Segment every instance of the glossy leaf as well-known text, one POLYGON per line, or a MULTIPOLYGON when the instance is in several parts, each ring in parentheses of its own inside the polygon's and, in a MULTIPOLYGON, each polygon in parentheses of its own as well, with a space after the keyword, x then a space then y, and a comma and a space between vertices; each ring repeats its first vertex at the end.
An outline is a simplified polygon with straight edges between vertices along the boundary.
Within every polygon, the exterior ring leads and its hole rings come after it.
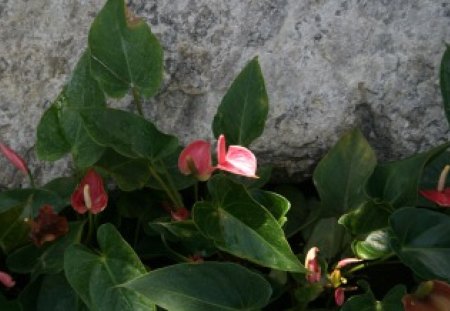
POLYGON ((444 54, 441 61, 440 72, 440 84, 444 107, 446 115, 448 122, 450 122, 450 48, 448 45, 444 54))
POLYGON ((252 198, 267 209, 275 218, 279 222, 280 226, 283 226, 287 220, 286 215, 290 208, 290 203, 287 199, 280 195, 274 192, 266 191, 258 189, 253 189, 249 191, 252 198))
POLYGON ((244 187, 231 181, 223 175, 215 175, 208 183, 208 188, 212 198, 212 202, 197 202, 194 207, 192 216, 195 223, 203 234, 209 238, 213 239, 217 247, 236 256, 252 261, 260 265, 284 271, 305 272, 305 269, 293 253, 278 222, 269 211, 252 199, 244 187))
POLYGON ((96 165, 96 166, 101 168, 107 172, 115 181, 120 189, 124 191, 131 191, 143 188, 146 184, 150 176, 149 161, 142 159, 135 159, 124 157, 111 149, 107 149, 96 165))
POLYGON ((318 221, 315 225, 313 230, 304 248, 305 253, 313 247, 317 247, 320 249, 320 253, 321 257, 329 260, 333 258, 338 255, 347 244, 350 239, 344 227, 338 224, 337 219, 333 217, 329 218, 323 218, 318 221))
POLYGON ((391 204, 395 208, 407 206, 414 206, 417 204, 418 192, 418 187, 424 166, 431 160, 447 149, 450 144, 447 143, 424 153, 418 154, 402 160, 391 162, 387 164, 378 165, 370 179, 368 185, 368 191, 371 196, 382 200, 391 204))
POLYGON ((381 302, 376 299, 366 283, 364 282, 365 285, 362 287, 366 287, 366 293, 364 294, 354 296, 348 299, 341 309, 341 311, 404 311, 403 306, 401 301, 402 297, 406 294, 406 288, 402 285, 398 285, 392 288, 385 296, 381 302))
POLYGON ((348 229, 351 234, 356 235, 361 235, 369 233, 375 230, 387 227, 389 217, 394 209, 387 203, 383 202, 377 202, 373 200, 368 200, 355 209, 343 215, 339 219, 339 223, 343 225, 348 229))
POLYGON ((231 263, 207 262, 199 264, 177 264, 153 271, 124 285, 141 293, 163 308, 170 310, 197 311, 206 311, 215 310, 219 311, 244 310, 259 310, 267 304, 272 292, 269 283, 259 275, 239 265, 231 263))
POLYGON ((94 21, 90 29, 88 41, 92 56, 92 71, 107 94, 113 97, 121 97, 131 88, 135 89, 141 94, 146 97, 154 95, 158 89, 162 80, 163 68, 163 51, 157 39, 151 32, 149 27, 144 20, 136 17, 127 8, 123 0, 108 0, 94 21))
POLYGON ((88 311, 87 307, 84 304, 79 298, 76 292, 72 288, 65 278, 63 273, 47 275, 43 279, 36 304, 36 311, 88 311))
POLYGON ((72 193, 76 187, 78 183, 77 179, 73 177, 59 177, 49 182, 42 187, 42 189, 47 190, 56 194, 64 201, 65 205, 70 205, 70 197, 72 193))
POLYGON ((392 253, 389 244, 389 237, 387 229, 382 229, 371 232, 363 241, 355 241, 352 245, 353 251, 357 257, 363 259, 372 260, 380 258, 392 253))
MULTIPOLYGON (((450 151, 446 150, 433 158, 428 162, 424 168, 419 184, 419 190, 436 189, 437 187, 438 181, 442 171, 446 165, 450 164, 450 151)), ((417 202, 419 206, 424 206, 433 208, 436 207, 436 204, 428 200, 420 194, 417 202)), ((445 184, 445 188, 450 187, 450 181, 447 177, 447 180, 445 184)))
POLYGON ((69 232, 55 241, 50 243, 44 244, 44 247, 39 248, 31 244, 18 249, 7 258, 7 265, 10 270, 19 273, 31 273, 31 278, 34 279, 42 274, 53 274, 61 272, 63 270, 64 258, 64 253, 67 248, 72 245, 80 242, 84 223, 80 222, 70 224, 69 232))
POLYGON ((218 109, 213 122, 213 131, 216 138, 223 133, 227 140, 228 144, 235 145, 248 146, 254 140, 260 136, 263 132, 268 112, 268 97, 266 91, 264 80, 259 63, 257 58, 249 62, 234 81, 224 97, 218 109))
POLYGON ((319 163, 314 172, 313 179, 322 203, 324 215, 333 215, 338 216, 356 207, 362 202, 366 201, 365 185, 376 165, 376 157, 374 152, 359 130, 352 130, 341 137, 337 143, 325 156, 319 163))
POLYGON ((426 280, 437 279, 444 280, 450 283, 450 216, 429 210, 416 208, 404 208, 397 211, 389 219, 391 231, 390 238, 390 244, 392 249, 405 265, 412 269, 417 275, 426 280))
POLYGON ((66 251, 64 259, 64 268, 66 276, 70 284, 75 290, 90 310, 127 311, 150 310, 154 310, 154 304, 146 298, 137 293, 120 286, 124 283, 142 275, 147 271, 133 250, 125 241, 117 230, 110 224, 106 224, 99 227, 97 234, 98 243, 100 247, 100 251, 95 253, 83 246, 79 245, 72 246, 66 251))
POLYGON ((162 133, 150 122, 141 117, 129 112, 107 108, 105 109, 94 109, 84 110, 82 114, 85 125, 89 133, 97 143, 103 146, 112 148, 121 155, 132 158, 145 158, 152 161, 162 158, 169 155, 177 149, 178 145, 177 139, 173 136, 162 133))

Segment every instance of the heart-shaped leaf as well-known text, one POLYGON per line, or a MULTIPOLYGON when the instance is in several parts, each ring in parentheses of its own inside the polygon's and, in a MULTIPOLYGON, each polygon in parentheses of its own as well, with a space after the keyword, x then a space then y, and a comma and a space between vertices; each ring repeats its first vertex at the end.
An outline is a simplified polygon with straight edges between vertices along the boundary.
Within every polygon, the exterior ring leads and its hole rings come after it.
POLYGON ((79 245, 74 245, 67 249, 64 259, 64 268, 67 279, 86 305, 92 310, 118 311, 153 310, 156 308, 151 301, 139 294, 130 290, 120 286, 124 283, 129 281, 146 273, 146 269, 132 249, 125 241, 112 224, 104 224, 98 229, 97 236, 100 251, 95 253, 83 246, 79 245))
POLYGON ((367 189, 369 194, 374 198, 381 199, 396 208, 407 206, 416 206, 418 195, 418 185, 425 165, 431 160, 446 150, 450 144, 446 143, 431 150, 402 160, 378 165, 375 170, 369 181, 367 189))
POLYGON ((271 295, 272 291, 269 283, 259 275, 239 265, 231 263, 206 262, 198 264, 179 264, 156 270, 125 284, 126 287, 137 291, 150 299, 163 308, 170 310, 197 311, 206 311, 259 310, 267 304, 271 295))
POLYGON ((149 27, 144 20, 136 17, 129 11, 123 0, 108 0, 94 21, 90 29, 88 41, 92 56, 92 71, 107 94, 114 97, 121 97, 132 87, 145 97, 149 97, 155 94, 159 87, 162 80, 163 66, 163 51, 157 39, 151 32, 149 27))
POLYGON ((447 48, 444 54, 443 55, 441 62, 440 71, 440 84, 444 107, 448 122, 450 122, 450 48, 448 45, 447 48))
POLYGON ((224 134, 229 144, 247 146, 254 140, 260 136, 264 129, 268 111, 268 97, 266 91, 264 80, 259 63, 257 58, 249 62, 234 81, 219 106, 213 122, 213 131, 216 138, 224 134))
POLYGON ((216 175, 208 181, 208 188, 212 198, 212 202, 196 202, 193 211, 193 220, 203 234, 214 241, 219 248, 236 256, 250 260, 260 265, 280 270, 304 273, 306 271, 292 251, 279 224, 272 214, 251 198, 244 186, 235 183, 222 175, 216 175))
POLYGON ((391 216, 389 221, 391 230, 390 237, 390 244, 392 249, 405 265, 412 269, 417 275, 426 280, 435 279, 445 280, 450 283, 450 217, 444 214, 430 210, 415 208, 404 208, 397 211, 391 216))
POLYGON ((314 172, 313 179, 321 200, 324 214, 332 216, 338 216, 356 207, 367 198, 365 191, 365 184, 372 173, 376 165, 376 157, 374 152, 367 141, 359 130, 352 130, 341 137, 337 143, 325 156, 319 163, 314 172))
POLYGON ((355 241, 352 245, 353 251, 358 258, 369 260, 374 260, 386 256, 392 252, 389 245, 389 237, 387 229, 382 229, 371 232, 363 241, 355 241))
POLYGON ((157 160, 169 155, 176 150, 178 146, 178 142, 176 137, 162 133, 150 122, 141 117, 129 112, 107 108, 105 109, 92 109, 84 110, 82 114, 86 129, 96 142, 101 145, 112 148, 121 155, 132 158, 145 158, 151 161, 157 160))
POLYGON ((282 227, 287 220, 286 215, 290 208, 290 202, 284 197, 274 192, 266 191, 259 189, 252 189, 249 193, 253 199, 263 206, 272 213, 272 214, 282 227))

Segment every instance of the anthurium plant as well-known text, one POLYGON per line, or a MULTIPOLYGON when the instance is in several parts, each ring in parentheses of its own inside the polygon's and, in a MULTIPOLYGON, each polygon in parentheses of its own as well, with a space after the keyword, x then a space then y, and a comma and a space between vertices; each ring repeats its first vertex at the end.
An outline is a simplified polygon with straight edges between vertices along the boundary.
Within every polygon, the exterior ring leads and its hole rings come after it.
MULTIPOLYGON (((60 177, 46 184, 36 184, 28 164, 6 142, 0 143, 0 152, 20 171, 30 178, 30 187, 0 192, 0 310, 103 310, 107 311, 156 310, 195 311, 208 310, 450 310, 450 191, 447 182, 450 162, 449 143, 398 161, 379 163, 369 143, 357 128, 346 132, 316 166, 310 184, 270 184, 270 167, 259 165, 250 144, 263 133, 269 105, 263 75, 257 58, 250 60, 228 88, 212 122, 213 140, 197 139, 183 147, 172 133, 163 133, 143 113, 146 100, 158 92, 163 76, 163 49, 147 24, 128 9, 123 0, 108 0, 90 27, 87 47, 62 91, 43 115, 37 129, 36 152, 41 161, 54 161, 68 155, 72 157, 73 175, 60 177), (129 111, 109 108, 109 98, 121 98, 131 93, 135 107, 129 111)), ((441 82, 444 104, 450 117, 450 52, 449 48, 442 59, 441 82)))

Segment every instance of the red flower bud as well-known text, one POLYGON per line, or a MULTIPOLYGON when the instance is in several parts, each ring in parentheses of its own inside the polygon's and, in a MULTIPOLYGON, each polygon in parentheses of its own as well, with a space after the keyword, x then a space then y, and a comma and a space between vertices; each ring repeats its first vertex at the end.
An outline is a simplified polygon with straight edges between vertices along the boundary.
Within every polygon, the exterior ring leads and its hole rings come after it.
POLYGON ((208 180, 214 170, 211 163, 211 147, 209 142, 202 140, 197 140, 187 145, 180 154, 178 161, 178 165, 179 169, 183 174, 188 175, 193 174, 198 180, 203 181, 208 180))
POLYGON ((73 193, 71 197, 71 205, 78 213, 83 214, 88 211, 93 214, 97 214, 104 210, 107 205, 108 201, 108 196, 104 188, 103 183, 101 176, 92 169, 89 169, 87 173, 73 193))
POLYGON ((171 216, 174 221, 182 221, 188 219, 190 216, 190 211, 183 207, 181 208, 179 208, 174 211, 171 211, 171 216))
POLYGON ((2 283, 5 287, 10 288, 14 286, 15 286, 16 281, 15 283, 14 279, 8 273, 1 271, 0 272, 0 283, 2 283))
POLYGON ((334 292, 334 297, 336 305, 341 306, 342 306, 345 300, 345 292, 343 288, 339 287, 340 288, 336 288, 334 292))
POLYGON ((21 157, 14 151, 7 146, 2 143, 0 143, 0 151, 14 166, 25 174, 29 174, 29 170, 26 163, 22 157, 21 157))
POLYGON ((316 247, 312 247, 308 252, 305 259, 305 266, 309 271, 306 276, 307 281, 310 283, 315 283, 320 281, 321 277, 321 269, 320 265, 318 261, 318 257, 319 249, 316 247))

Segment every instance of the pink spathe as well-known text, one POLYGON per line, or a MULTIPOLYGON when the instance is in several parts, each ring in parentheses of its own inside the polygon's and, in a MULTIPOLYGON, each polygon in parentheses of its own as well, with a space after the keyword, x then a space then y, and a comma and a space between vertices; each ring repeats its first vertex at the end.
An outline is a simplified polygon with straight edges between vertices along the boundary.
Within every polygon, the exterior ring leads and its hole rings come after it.
POLYGON ((5 287, 10 288, 14 286, 15 286, 16 281, 15 283, 14 279, 8 273, 1 271, 0 272, 0 283, 2 283, 5 287))
POLYGON ((211 146, 209 142, 202 140, 196 140, 184 148, 179 157, 178 161, 178 165, 179 169, 183 174, 188 175, 193 174, 199 181, 204 181, 208 180, 214 170, 212 166, 211 155, 211 146))
POLYGON ((29 170, 25 161, 22 157, 21 157, 14 151, 4 144, 0 142, 0 151, 14 166, 25 174, 29 174, 29 170))
POLYGON ((226 148, 226 141, 224 135, 220 135, 218 139, 217 150, 217 155, 218 163, 216 168, 222 170, 235 174, 253 178, 258 178, 256 175, 257 161, 255 155, 248 149, 244 147, 232 145, 226 148))

